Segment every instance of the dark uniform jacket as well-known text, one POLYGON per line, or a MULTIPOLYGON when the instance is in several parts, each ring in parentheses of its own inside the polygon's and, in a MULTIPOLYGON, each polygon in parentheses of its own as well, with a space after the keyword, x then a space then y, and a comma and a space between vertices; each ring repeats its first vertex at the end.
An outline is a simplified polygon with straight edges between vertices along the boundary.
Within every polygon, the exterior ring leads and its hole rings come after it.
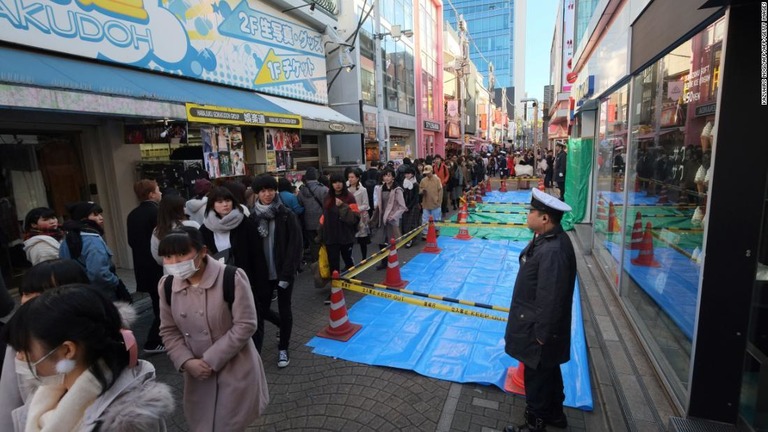
POLYGON ((567 159, 567 155, 565 151, 560 151, 555 157, 555 164, 554 181, 559 183, 565 182, 566 169, 567 159))
POLYGON ((131 211, 127 218, 127 233, 129 245, 132 251, 137 291, 144 292, 157 291, 158 283, 163 274, 163 269, 153 258, 150 245, 153 232, 157 224, 158 210, 158 204, 148 200, 140 203, 138 207, 131 211))
POLYGON ((571 320, 572 300, 577 269, 575 255, 570 239, 559 224, 553 230, 535 237, 520 254, 520 268, 515 284, 505 336, 505 352, 532 368, 555 366, 567 362, 570 357, 571 320), (543 345, 538 344, 537 339, 541 341, 543 345))

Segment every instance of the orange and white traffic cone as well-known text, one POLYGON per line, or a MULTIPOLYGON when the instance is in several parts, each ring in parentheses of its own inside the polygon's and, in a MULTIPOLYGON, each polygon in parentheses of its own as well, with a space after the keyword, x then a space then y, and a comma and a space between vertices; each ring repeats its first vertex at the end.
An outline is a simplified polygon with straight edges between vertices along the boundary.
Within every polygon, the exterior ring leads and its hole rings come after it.
POLYGON ((518 367, 510 367, 507 369, 507 373, 505 381, 504 388, 507 392, 523 395, 525 395, 524 370, 524 364, 520 361, 518 367))
POLYGON ((467 215, 467 210, 466 205, 459 211, 458 224, 459 222, 460 226, 459 232, 454 238, 461 240, 468 240, 472 238, 468 231, 466 225, 468 216, 467 215))
POLYGON ((428 230, 426 238, 426 245, 422 251, 422 252, 427 253, 434 253, 438 254, 442 251, 437 245, 437 237, 434 222, 433 216, 429 216, 429 221, 428 230))
POLYGON ((630 243, 629 250, 640 250, 643 237, 642 218, 640 212, 637 212, 635 221, 633 226, 630 243))
POLYGON ((608 225, 607 232, 612 233, 616 233, 620 232, 619 224, 616 216, 614 207, 612 203, 609 203, 609 210, 608 225))
POLYGON ((457 223, 462 224, 468 223, 467 222, 468 218, 468 213, 466 200, 463 197, 461 200, 461 206, 458 215, 457 219, 457 223))
POLYGON ((657 203, 662 204, 669 203, 668 193, 668 189, 666 184, 662 184, 661 188, 660 189, 659 195, 657 203))
MULTIPOLYGON (((329 319, 329 325, 318 333, 317 336, 325 338, 332 339, 344 342, 348 341, 356 332, 360 330, 362 326, 359 324, 352 323, 349 319, 342 288, 338 287, 332 287, 331 294, 331 301, 329 319)), ((338 271, 334 271, 332 275, 332 279, 338 279, 339 275, 338 271)))
POLYGON ((537 188, 541 191, 545 191, 546 189, 545 187, 543 178, 539 178, 537 188))
POLYGON ((502 178, 500 187, 499 192, 507 192, 506 180, 502 178))
POLYGON ((401 288, 405 287, 409 282, 404 280, 401 277, 395 239, 393 237, 390 241, 390 249, 385 280, 382 283, 390 287, 401 288))
POLYGON ((654 259, 652 227, 652 223, 647 222, 645 231, 643 235, 642 242, 640 243, 639 254, 636 258, 631 259, 631 263, 639 266, 656 267, 660 267, 660 263, 654 259))
POLYGON ((486 185, 486 192, 492 192, 492 190, 491 179, 489 178, 486 185))
POLYGON ((482 203, 482 197, 484 194, 482 193, 483 189, 482 186, 480 186, 476 188, 475 195, 475 199, 476 203, 482 203))
POLYGON ((601 220, 608 221, 608 216, 606 203, 604 198, 602 194, 600 194, 599 197, 597 207, 597 220, 601 220))
POLYGON ((490 179, 487 179, 489 180, 479 183, 478 187, 479 193, 481 196, 485 196, 486 194, 486 185, 489 185, 490 183, 490 179))

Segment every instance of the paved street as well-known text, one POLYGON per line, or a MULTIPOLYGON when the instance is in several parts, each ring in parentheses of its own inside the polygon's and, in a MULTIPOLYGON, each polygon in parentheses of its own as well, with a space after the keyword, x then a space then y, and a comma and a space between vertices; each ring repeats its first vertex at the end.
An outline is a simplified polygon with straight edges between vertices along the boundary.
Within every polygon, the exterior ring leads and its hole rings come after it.
MULTIPOLYGON (((306 271, 298 276, 294 293, 294 329, 290 348, 291 362, 289 368, 277 369, 276 328, 268 322, 263 356, 271 398, 266 414, 254 424, 252 430, 275 431, 294 430, 365 431, 498 431, 508 424, 520 422, 525 405, 523 397, 506 394, 494 386, 455 383, 424 377, 411 371, 365 365, 313 354, 305 344, 328 323, 328 307, 322 304, 330 289, 315 290, 310 273, 306 271)), ((181 407, 182 378, 173 368, 165 354, 144 357, 157 366, 159 379, 175 387, 179 405, 169 426, 171 431, 187 431, 181 407)), ((591 424, 603 424, 601 412, 596 400, 597 411, 590 413, 572 409, 566 409, 571 431, 605 430, 605 427, 587 427, 591 424)), ((136 302, 142 313, 135 329, 141 344, 151 320, 148 297, 136 302)), ((406 262, 422 249, 423 243, 417 241, 412 249, 399 249, 400 262, 406 262)), ((384 279, 385 271, 367 270, 360 279, 376 282, 384 279)), ((354 292, 344 291, 348 306, 352 306, 362 296, 354 292)), ((121 271, 121 275, 132 281, 132 272, 121 271)), ((354 256, 358 259, 359 251, 356 246, 354 256)))

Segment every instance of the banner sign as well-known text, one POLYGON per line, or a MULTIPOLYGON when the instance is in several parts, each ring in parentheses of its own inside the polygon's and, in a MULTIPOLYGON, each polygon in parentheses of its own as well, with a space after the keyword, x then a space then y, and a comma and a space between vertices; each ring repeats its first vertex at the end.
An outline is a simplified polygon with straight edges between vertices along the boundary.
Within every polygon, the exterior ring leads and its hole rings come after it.
POLYGON ((301 116, 295 115, 279 114, 260 112, 256 112, 238 109, 208 105, 202 105, 187 103, 186 108, 188 121, 193 122, 234 125, 269 126, 277 126, 289 128, 302 128, 302 123, 301 116))
POLYGON ((0 0, 0 40, 119 64, 278 95, 323 104, 328 102, 325 56, 322 34, 297 22, 266 3, 258 2, 258 12, 245 0, 204 0, 191 2, 172 0, 140 0, 120 1, 98 0, 0 0))

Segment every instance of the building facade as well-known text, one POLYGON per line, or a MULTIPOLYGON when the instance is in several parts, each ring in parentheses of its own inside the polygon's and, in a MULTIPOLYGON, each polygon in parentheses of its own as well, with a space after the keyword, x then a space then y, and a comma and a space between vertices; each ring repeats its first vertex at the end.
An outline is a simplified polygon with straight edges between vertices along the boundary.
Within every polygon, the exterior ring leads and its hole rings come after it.
MULTIPOLYGON (((768 102, 756 76, 766 67, 754 53, 759 51, 761 28, 768 20, 759 2, 728 5, 724 2, 631 0, 599 2, 573 54, 574 83, 569 95, 575 102, 575 119, 568 145, 569 157, 592 162, 568 180, 569 184, 582 186, 582 192, 569 192, 565 200, 583 209, 590 233, 585 242, 609 282, 664 383, 681 416, 739 425, 744 430, 765 430, 768 425, 768 378, 765 280, 766 248, 765 211, 768 162, 765 147, 746 134, 750 126, 766 118, 768 102)), ((674 430, 682 430, 681 423, 672 421, 674 430)))
MULTIPOLYGON (((30 208, 41 206, 52 207, 59 216, 66 216, 65 204, 81 200, 96 200, 105 210, 107 240, 118 266, 132 268, 124 224, 126 216, 137 204, 131 185, 141 177, 157 179, 163 189, 172 188, 186 196, 191 192, 193 179, 206 174, 220 182, 262 172, 290 176, 308 167, 329 164, 329 136, 339 134, 361 135, 362 125, 329 107, 326 73, 339 58, 326 52, 338 43, 327 43, 326 28, 336 26, 340 6, 331 0, 310 10, 309 3, 297 0, 279 6, 236 1, 185 3, 139 3, 132 8, 111 2, 88 7, 78 2, 57 2, 46 6, 46 13, 34 22, 22 20, 18 9, 0 15, 0 144, 3 184, 1 190, 3 231, 11 248, 18 247, 22 235, 19 222, 30 208)), ((18 275, 23 264, 3 259, 3 274, 18 275)))

